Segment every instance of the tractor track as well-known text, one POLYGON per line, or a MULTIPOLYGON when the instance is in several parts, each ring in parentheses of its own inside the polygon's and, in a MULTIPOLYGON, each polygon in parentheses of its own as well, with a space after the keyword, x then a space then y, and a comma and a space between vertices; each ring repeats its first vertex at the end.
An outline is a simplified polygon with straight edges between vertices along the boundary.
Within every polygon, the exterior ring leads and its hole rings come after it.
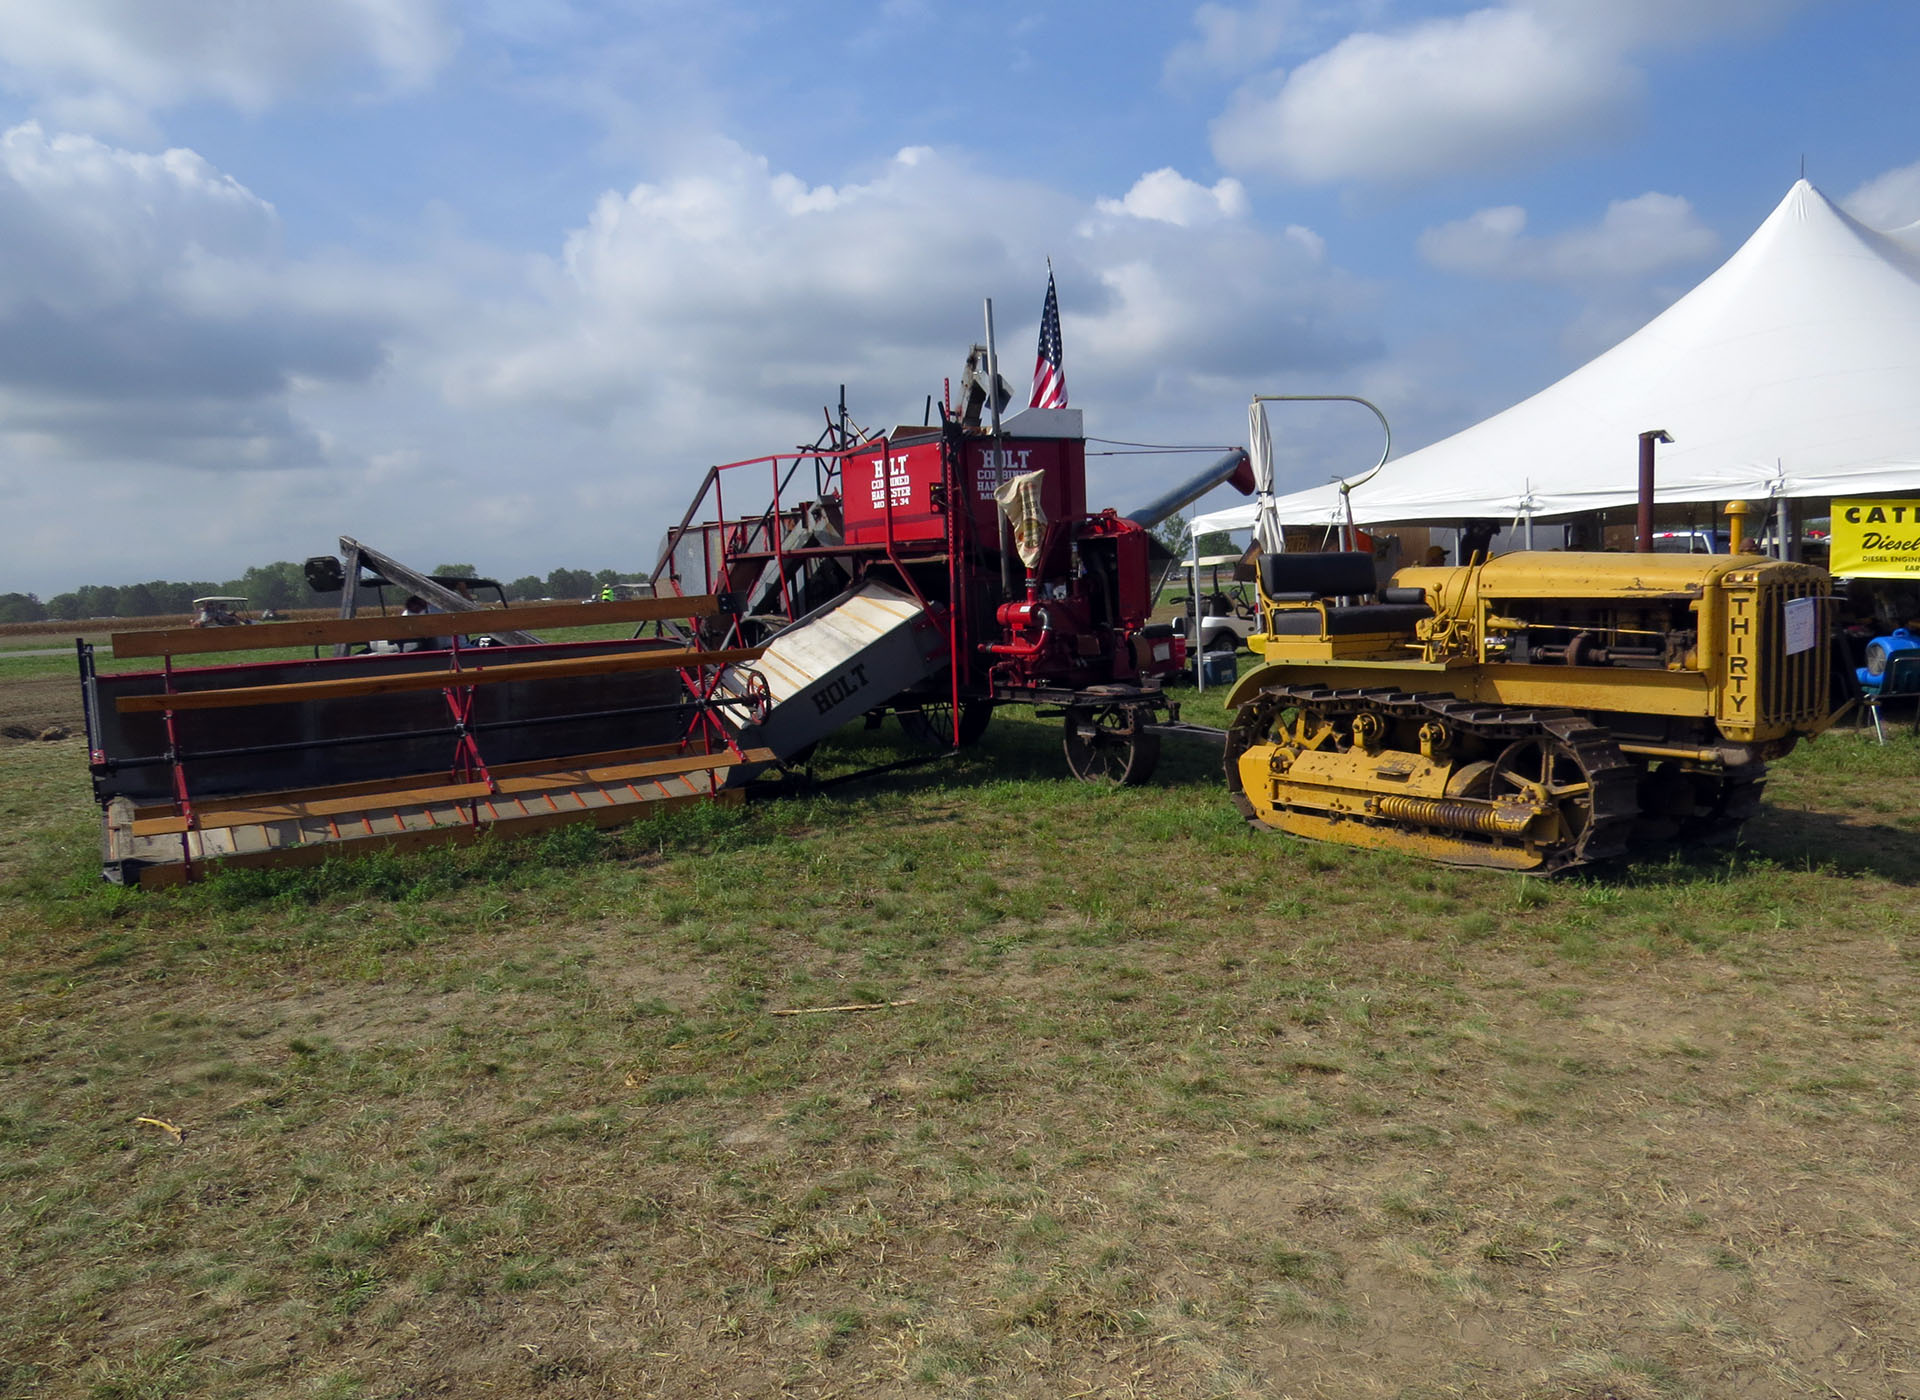
MULTIPOLYGON (((1447 695, 1411 693, 1386 688, 1337 690, 1326 686, 1263 686, 1258 699, 1241 709, 1229 731, 1223 763, 1228 787, 1244 815, 1263 830, 1269 830, 1242 789, 1238 769, 1239 755, 1262 735, 1282 710, 1294 707, 1349 720, 1364 712, 1395 720, 1441 720, 1456 731, 1495 744, 1548 736, 1561 744, 1582 770, 1588 789, 1587 821, 1572 842, 1547 851, 1537 873, 1551 874, 1624 856, 1640 815, 1638 788, 1640 769, 1623 755, 1609 731, 1576 711, 1487 705, 1447 695)), ((1739 819, 1727 812, 1725 818, 1737 827, 1739 819)), ((1746 794, 1740 793, 1738 805, 1747 806, 1746 794)))

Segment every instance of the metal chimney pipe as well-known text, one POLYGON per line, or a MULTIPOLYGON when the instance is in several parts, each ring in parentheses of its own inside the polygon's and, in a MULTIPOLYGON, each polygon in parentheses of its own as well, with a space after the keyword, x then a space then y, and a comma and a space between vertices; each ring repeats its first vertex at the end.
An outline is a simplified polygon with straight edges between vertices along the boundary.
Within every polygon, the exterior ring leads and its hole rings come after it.
POLYGON ((1636 552, 1653 552, 1653 512, 1655 488, 1655 443, 1671 443, 1674 439, 1664 430, 1650 430, 1639 433, 1639 485, 1636 552))

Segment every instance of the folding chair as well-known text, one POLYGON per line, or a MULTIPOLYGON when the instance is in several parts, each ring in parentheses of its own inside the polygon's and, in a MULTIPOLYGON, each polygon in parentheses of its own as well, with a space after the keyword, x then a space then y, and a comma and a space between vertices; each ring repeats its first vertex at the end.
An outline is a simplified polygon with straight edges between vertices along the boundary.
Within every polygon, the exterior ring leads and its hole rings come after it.
POLYGON ((1886 741, 1880 714, 1881 707, 1888 699, 1909 699, 1915 701, 1914 733, 1920 736, 1920 652, 1896 653, 1890 660, 1881 685, 1877 691, 1865 697, 1866 706, 1872 718, 1876 734, 1882 746, 1886 741))

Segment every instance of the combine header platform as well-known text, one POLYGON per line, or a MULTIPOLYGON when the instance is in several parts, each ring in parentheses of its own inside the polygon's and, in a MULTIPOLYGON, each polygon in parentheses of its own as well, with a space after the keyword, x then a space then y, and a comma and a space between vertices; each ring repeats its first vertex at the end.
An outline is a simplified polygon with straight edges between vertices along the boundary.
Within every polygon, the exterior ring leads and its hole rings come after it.
POLYGON ((690 801, 738 801, 726 782, 731 769, 769 762, 772 753, 737 741, 727 714, 756 702, 720 692, 724 668, 758 659, 756 646, 711 651, 662 639, 478 647, 445 629, 510 617, 523 629, 711 619, 722 604, 710 596, 488 611, 118 634, 111 639, 116 658, 158 657, 160 669, 101 674, 89 645, 79 648, 94 791, 104 810, 104 873, 116 882, 150 885, 187 881, 207 865, 313 864, 331 854, 468 841, 487 831, 514 837, 581 820, 607 826, 690 801), (375 640, 434 648, 182 668, 177 657, 292 647, 366 646, 375 640))

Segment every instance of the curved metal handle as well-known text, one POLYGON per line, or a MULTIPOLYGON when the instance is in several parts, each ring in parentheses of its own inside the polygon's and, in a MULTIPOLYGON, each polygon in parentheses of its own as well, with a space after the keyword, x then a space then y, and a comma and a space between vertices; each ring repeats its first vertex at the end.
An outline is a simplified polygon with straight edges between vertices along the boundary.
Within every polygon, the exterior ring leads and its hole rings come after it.
POLYGON ((1272 402, 1352 402, 1367 408, 1381 423, 1386 439, 1380 459, 1373 468, 1350 480, 1341 480, 1339 488, 1343 496, 1370 479, 1386 464, 1391 451, 1391 430, 1385 415, 1374 403, 1360 396, 1343 394, 1257 394, 1253 396, 1253 403, 1272 402))

